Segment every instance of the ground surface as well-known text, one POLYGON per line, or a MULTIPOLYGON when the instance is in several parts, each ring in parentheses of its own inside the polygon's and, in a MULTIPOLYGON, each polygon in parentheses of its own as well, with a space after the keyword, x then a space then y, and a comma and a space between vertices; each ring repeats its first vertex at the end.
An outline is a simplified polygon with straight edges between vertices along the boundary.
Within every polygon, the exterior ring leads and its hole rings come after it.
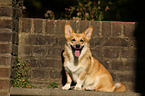
POLYGON ((20 88, 11 88, 11 91, 10 89, 11 96, 23 96, 21 95, 26 96, 141 96, 141 94, 133 92, 122 92, 118 93, 114 92, 104 92, 88 91, 79 91, 67 90, 69 91, 58 89, 36 89, 20 88))

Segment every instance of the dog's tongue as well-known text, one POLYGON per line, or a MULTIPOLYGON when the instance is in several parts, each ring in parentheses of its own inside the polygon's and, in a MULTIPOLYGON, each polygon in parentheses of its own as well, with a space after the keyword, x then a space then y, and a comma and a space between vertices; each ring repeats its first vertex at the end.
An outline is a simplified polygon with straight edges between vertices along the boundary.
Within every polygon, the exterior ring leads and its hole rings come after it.
POLYGON ((75 50, 75 56, 78 57, 80 56, 80 50, 75 50))

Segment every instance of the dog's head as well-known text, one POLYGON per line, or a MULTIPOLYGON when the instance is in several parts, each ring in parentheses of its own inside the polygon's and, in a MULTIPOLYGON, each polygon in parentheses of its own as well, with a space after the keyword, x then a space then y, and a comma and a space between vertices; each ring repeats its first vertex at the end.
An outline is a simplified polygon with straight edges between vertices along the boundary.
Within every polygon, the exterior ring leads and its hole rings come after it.
POLYGON ((75 33, 72 28, 69 24, 66 24, 65 27, 64 31, 65 29, 65 37, 67 41, 66 43, 68 47, 69 45, 72 49, 75 56, 78 57, 80 56, 81 52, 84 47, 88 47, 88 43, 91 38, 92 33, 93 31, 93 27, 91 26, 86 29, 83 33, 75 33))

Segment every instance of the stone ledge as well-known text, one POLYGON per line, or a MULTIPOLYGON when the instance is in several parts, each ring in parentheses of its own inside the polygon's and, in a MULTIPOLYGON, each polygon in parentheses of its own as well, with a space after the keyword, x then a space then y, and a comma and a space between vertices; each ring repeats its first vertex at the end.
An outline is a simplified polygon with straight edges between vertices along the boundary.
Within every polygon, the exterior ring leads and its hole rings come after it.
POLYGON ((36 89, 20 88, 11 88, 10 90, 10 94, 13 96, 14 95, 22 96, 20 95, 26 96, 24 95, 39 96, 141 96, 141 94, 133 92, 119 92, 121 93, 113 92, 104 92, 88 91, 75 91, 71 90, 67 91, 58 89, 36 89))

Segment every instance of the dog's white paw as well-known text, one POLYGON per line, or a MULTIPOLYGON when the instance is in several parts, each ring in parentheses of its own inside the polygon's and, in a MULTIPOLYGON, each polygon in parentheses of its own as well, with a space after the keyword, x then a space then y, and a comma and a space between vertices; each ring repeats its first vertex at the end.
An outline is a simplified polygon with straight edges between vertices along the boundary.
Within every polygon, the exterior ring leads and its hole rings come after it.
POLYGON ((85 87, 82 89, 89 91, 93 91, 95 89, 91 87, 85 87))
POLYGON ((70 84, 65 84, 62 88, 62 90, 69 90, 70 88, 70 84))
POLYGON ((82 90, 81 86, 75 86, 74 90, 82 90))

